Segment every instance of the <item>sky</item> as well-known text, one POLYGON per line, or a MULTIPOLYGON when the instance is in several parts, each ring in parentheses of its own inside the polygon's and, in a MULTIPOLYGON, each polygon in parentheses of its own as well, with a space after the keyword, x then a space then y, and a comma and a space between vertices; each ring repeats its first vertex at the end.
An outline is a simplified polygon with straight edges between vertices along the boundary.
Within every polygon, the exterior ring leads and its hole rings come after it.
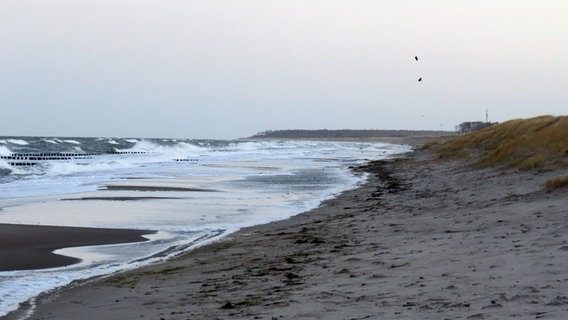
POLYGON ((198 138, 229 139, 245 137, 266 130, 293 129, 397 129, 452 130, 463 121, 485 121, 487 109, 490 122, 547 114, 564 115, 568 113, 567 73, 568 69, 568 1, 560 0, 463 0, 239 0, 0 0, 0 136, 57 136, 198 138))

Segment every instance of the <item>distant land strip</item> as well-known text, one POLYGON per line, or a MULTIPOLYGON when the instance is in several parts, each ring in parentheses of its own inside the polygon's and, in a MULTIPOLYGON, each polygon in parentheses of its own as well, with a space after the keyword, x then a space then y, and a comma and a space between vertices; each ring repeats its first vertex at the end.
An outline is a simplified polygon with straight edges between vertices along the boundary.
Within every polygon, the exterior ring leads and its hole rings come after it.
POLYGON ((330 130, 324 129, 317 130, 295 129, 288 129, 286 130, 269 130, 255 134, 248 138, 255 139, 271 138, 294 139, 310 138, 319 139, 346 138, 374 138, 397 137, 413 137, 422 136, 445 135, 455 134, 454 131, 415 130, 391 130, 369 129, 363 129, 359 130, 349 129, 330 130))

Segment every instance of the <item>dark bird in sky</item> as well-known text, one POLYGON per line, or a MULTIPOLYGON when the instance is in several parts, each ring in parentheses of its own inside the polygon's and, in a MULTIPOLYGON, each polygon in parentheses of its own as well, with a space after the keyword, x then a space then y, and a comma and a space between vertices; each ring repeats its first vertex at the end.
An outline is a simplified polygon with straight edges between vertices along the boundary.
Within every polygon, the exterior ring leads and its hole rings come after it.
POLYGON ((418 61, 419 60, 417 56, 415 56, 415 60, 418 61))
POLYGON ((421 82, 422 80, 421 76, 418 80, 418 82, 421 82))

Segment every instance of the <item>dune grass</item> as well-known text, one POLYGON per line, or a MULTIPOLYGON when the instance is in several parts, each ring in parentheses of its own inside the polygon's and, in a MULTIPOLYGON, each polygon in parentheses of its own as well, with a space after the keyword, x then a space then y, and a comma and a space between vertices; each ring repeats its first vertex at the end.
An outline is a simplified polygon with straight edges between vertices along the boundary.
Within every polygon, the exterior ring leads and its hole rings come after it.
POLYGON ((568 175, 561 175, 547 181, 545 186, 547 191, 549 191, 549 192, 562 187, 568 187, 568 175))
POLYGON ((555 168, 568 166, 568 116, 541 116, 536 118, 526 119, 517 119, 494 125, 472 133, 461 135, 443 142, 430 144, 426 146, 439 154, 441 158, 468 158, 472 160, 471 164, 477 167, 502 166, 518 168, 522 170, 555 168))
MULTIPOLYGON (((522 170, 539 170, 543 171, 559 169, 568 167, 568 116, 542 116, 528 119, 517 119, 494 125, 472 133, 461 135, 443 142, 435 142, 424 147, 434 151, 443 159, 469 159, 471 166, 480 168, 497 166, 509 168, 516 168, 522 170)), ((561 176, 551 180, 549 189, 568 185, 567 178, 561 176)))

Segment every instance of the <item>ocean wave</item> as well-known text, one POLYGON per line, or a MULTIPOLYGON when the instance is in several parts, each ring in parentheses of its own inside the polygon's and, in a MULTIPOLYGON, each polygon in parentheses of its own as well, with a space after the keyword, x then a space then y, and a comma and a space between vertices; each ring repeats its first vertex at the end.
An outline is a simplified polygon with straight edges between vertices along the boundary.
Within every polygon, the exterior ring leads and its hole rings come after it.
POLYGON ((8 167, 4 167, 1 161, 0 163, 0 176, 7 176, 11 174, 12 170, 12 168, 8 167))
POLYGON ((63 142, 73 144, 79 145, 82 143, 76 140, 69 139, 67 140, 63 140, 63 142))
POLYGON ((142 140, 136 142, 132 147, 124 149, 114 149, 118 152, 132 152, 130 151, 149 153, 169 155, 174 157, 190 155, 195 156, 203 153, 204 152, 208 151, 208 148, 202 146, 187 142, 182 142, 163 140, 160 143, 156 141, 148 140, 142 140))
POLYGON ((27 145, 30 144, 26 141, 21 139, 9 139, 6 141, 10 144, 19 145, 27 145))
POLYGON ((99 171, 106 171, 116 169, 125 169, 134 167, 137 165, 133 161, 123 160, 108 160, 106 161, 92 161, 78 162, 70 161, 56 162, 54 161, 45 163, 41 165, 46 175, 52 176, 69 175, 79 173, 85 173, 99 171))
POLYGON ((9 156, 13 153, 12 152, 8 147, 0 145, 0 156, 9 156))

